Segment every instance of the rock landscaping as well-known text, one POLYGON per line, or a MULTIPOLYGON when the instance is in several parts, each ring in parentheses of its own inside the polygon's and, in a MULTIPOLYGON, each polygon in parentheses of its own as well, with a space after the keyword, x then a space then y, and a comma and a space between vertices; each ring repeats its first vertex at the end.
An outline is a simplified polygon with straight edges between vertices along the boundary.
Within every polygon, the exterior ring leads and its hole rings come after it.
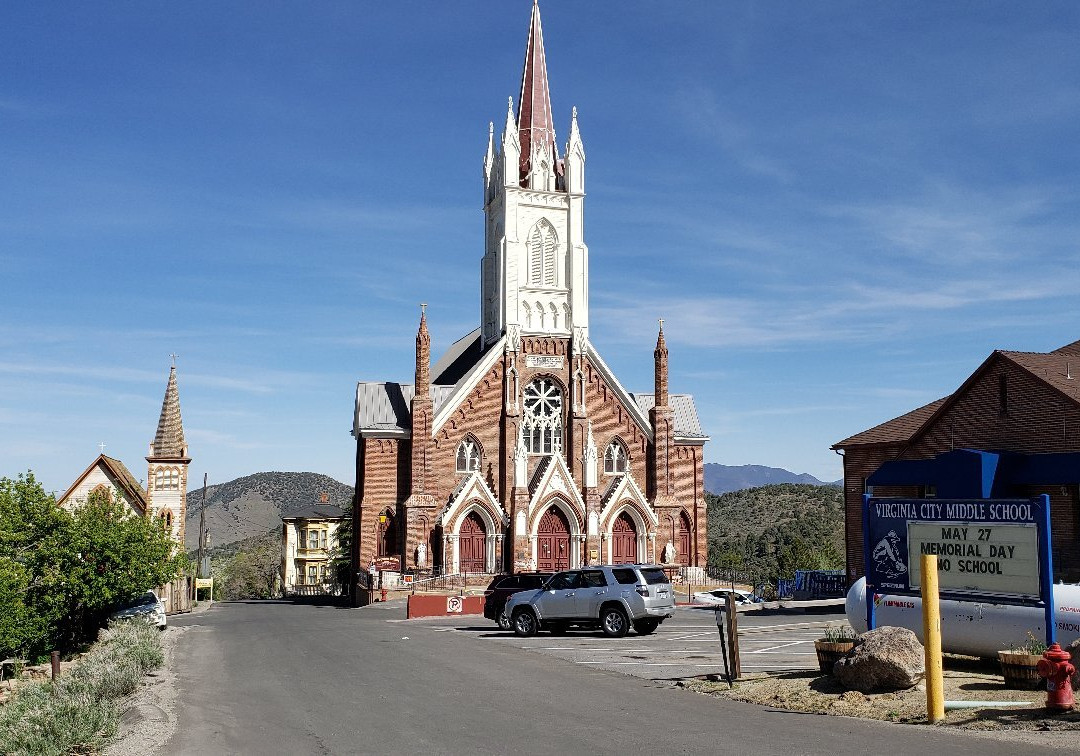
POLYGON ((914 633, 910 629, 884 626, 867 632, 856 638, 854 648, 850 655, 836 662, 832 674, 846 689, 867 693, 876 693, 908 689, 919 683, 924 676, 924 648, 914 633))
MULTIPOLYGON (((777 675, 749 675, 729 689, 726 682, 699 679, 681 682, 680 686, 704 694, 799 712, 855 717, 911 724, 926 724, 926 695, 924 684, 897 691, 867 694, 847 689, 837 678, 814 671, 777 675)), ((1001 702, 1029 701, 1035 704, 1029 708, 988 707, 947 712, 946 718, 936 726, 959 728, 1026 742, 1059 743, 1066 748, 1080 747, 1080 711, 1049 715, 1044 708, 1045 692, 1006 689, 996 662, 968 657, 945 655, 944 689, 946 701, 959 700, 1001 702), (1035 733, 1061 732, 1065 740, 1048 739, 1035 733)))

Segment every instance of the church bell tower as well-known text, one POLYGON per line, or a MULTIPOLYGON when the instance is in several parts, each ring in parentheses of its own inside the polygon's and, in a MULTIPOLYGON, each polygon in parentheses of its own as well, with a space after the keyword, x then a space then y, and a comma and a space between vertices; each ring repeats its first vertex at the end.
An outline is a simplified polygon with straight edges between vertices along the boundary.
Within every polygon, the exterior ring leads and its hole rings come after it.
POLYGON ((501 136, 496 144, 493 124, 489 126, 488 144, 484 164, 485 253, 481 265, 481 316, 483 345, 487 346, 506 334, 516 341, 521 335, 588 336, 588 250, 583 237, 583 218, 585 153, 578 127, 576 107, 572 112, 565 157, 560 157, 551 112, 550 95, 539 8, 534 0, 517 113, 510 99, 501 136))
POLYGON ((170 372, 155 437, 149 446, 147 488, 149 513, 162 519, 173 539, 182 547, 184 543, 188 470, 191 460, 184 435, 176 376, 176 366, 172 365, 170 372))

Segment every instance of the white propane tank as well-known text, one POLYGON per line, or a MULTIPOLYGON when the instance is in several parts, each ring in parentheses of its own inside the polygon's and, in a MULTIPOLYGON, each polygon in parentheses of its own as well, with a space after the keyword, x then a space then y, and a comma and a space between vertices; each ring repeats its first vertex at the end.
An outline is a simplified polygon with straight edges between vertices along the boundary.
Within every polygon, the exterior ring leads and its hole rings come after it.
MULTIPOLYGON (((997 658, 997 652, 1021 645, 1030 633, 1038 640, 1045 641, 1045 609, 1038 606, 1022 606, 942 599, 940 603, 942 652, 997 658)), ((877 626, 895 626, 910 629, 923 641, 921 596, 877 594, 876 615, 877 626)), ((1057 640, 1063 649, 1080 637, 1080 585, 1055 584, 1053 588, 1057 640)), ((845 607, 848 621, 858 634, 867 631, 865 578, 860 578, 848 591, 845 607)))

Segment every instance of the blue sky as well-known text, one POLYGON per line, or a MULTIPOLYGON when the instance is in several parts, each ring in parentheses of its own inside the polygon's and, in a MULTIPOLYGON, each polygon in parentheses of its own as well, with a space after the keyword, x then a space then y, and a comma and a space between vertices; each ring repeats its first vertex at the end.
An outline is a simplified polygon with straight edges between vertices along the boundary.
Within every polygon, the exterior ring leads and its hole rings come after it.
MULTIPOLYGON (((411 380, 418 302, 427 302, 435 353, 477 325, 482 247, 481 164, 489 120, 501 127, 507 96, 518 94, 530 2, 4 3, 0 18, 0 476, 32 469, 50 490, 63 490, 97 453, 99 441, 141 478, 174 351, 194 481, 220 482, 262 470, 312 470, 353 483, 352 400, 356 380, 411 380)), ((591 250, 591 338, 628 389, 650 391, 657 317, 665 318, 673 391, 693 393, 709 442, 707 462, 768 464, 835 480, 842 470, 831 443, 949 393, 995 348, 1045 351, 1080 338, 1076 295, 1080 288, 1080 5, 1072 2, 756 3, 543 0, 542 10, 556 128, 565 142, 571 107, 577 105, 587 156, 586 238, 591 250)))

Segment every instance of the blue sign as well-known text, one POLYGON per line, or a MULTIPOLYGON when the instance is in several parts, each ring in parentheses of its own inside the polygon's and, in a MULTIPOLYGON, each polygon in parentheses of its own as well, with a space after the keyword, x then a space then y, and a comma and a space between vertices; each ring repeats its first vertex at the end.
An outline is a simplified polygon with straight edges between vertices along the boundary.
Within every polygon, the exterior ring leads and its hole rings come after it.
POLYGON ((1046 495, 1030 499, 901 499, 864 497, 864 559, 867 587, 868 622, 871 627, 874 594, 919 595, 921 587, 921 556, 927 554, 937 556, 939 593, 947 598, 1005 603, 1043 604, 1052 614, 1052 563, 1050 546, 1049 499, 1046 495))

